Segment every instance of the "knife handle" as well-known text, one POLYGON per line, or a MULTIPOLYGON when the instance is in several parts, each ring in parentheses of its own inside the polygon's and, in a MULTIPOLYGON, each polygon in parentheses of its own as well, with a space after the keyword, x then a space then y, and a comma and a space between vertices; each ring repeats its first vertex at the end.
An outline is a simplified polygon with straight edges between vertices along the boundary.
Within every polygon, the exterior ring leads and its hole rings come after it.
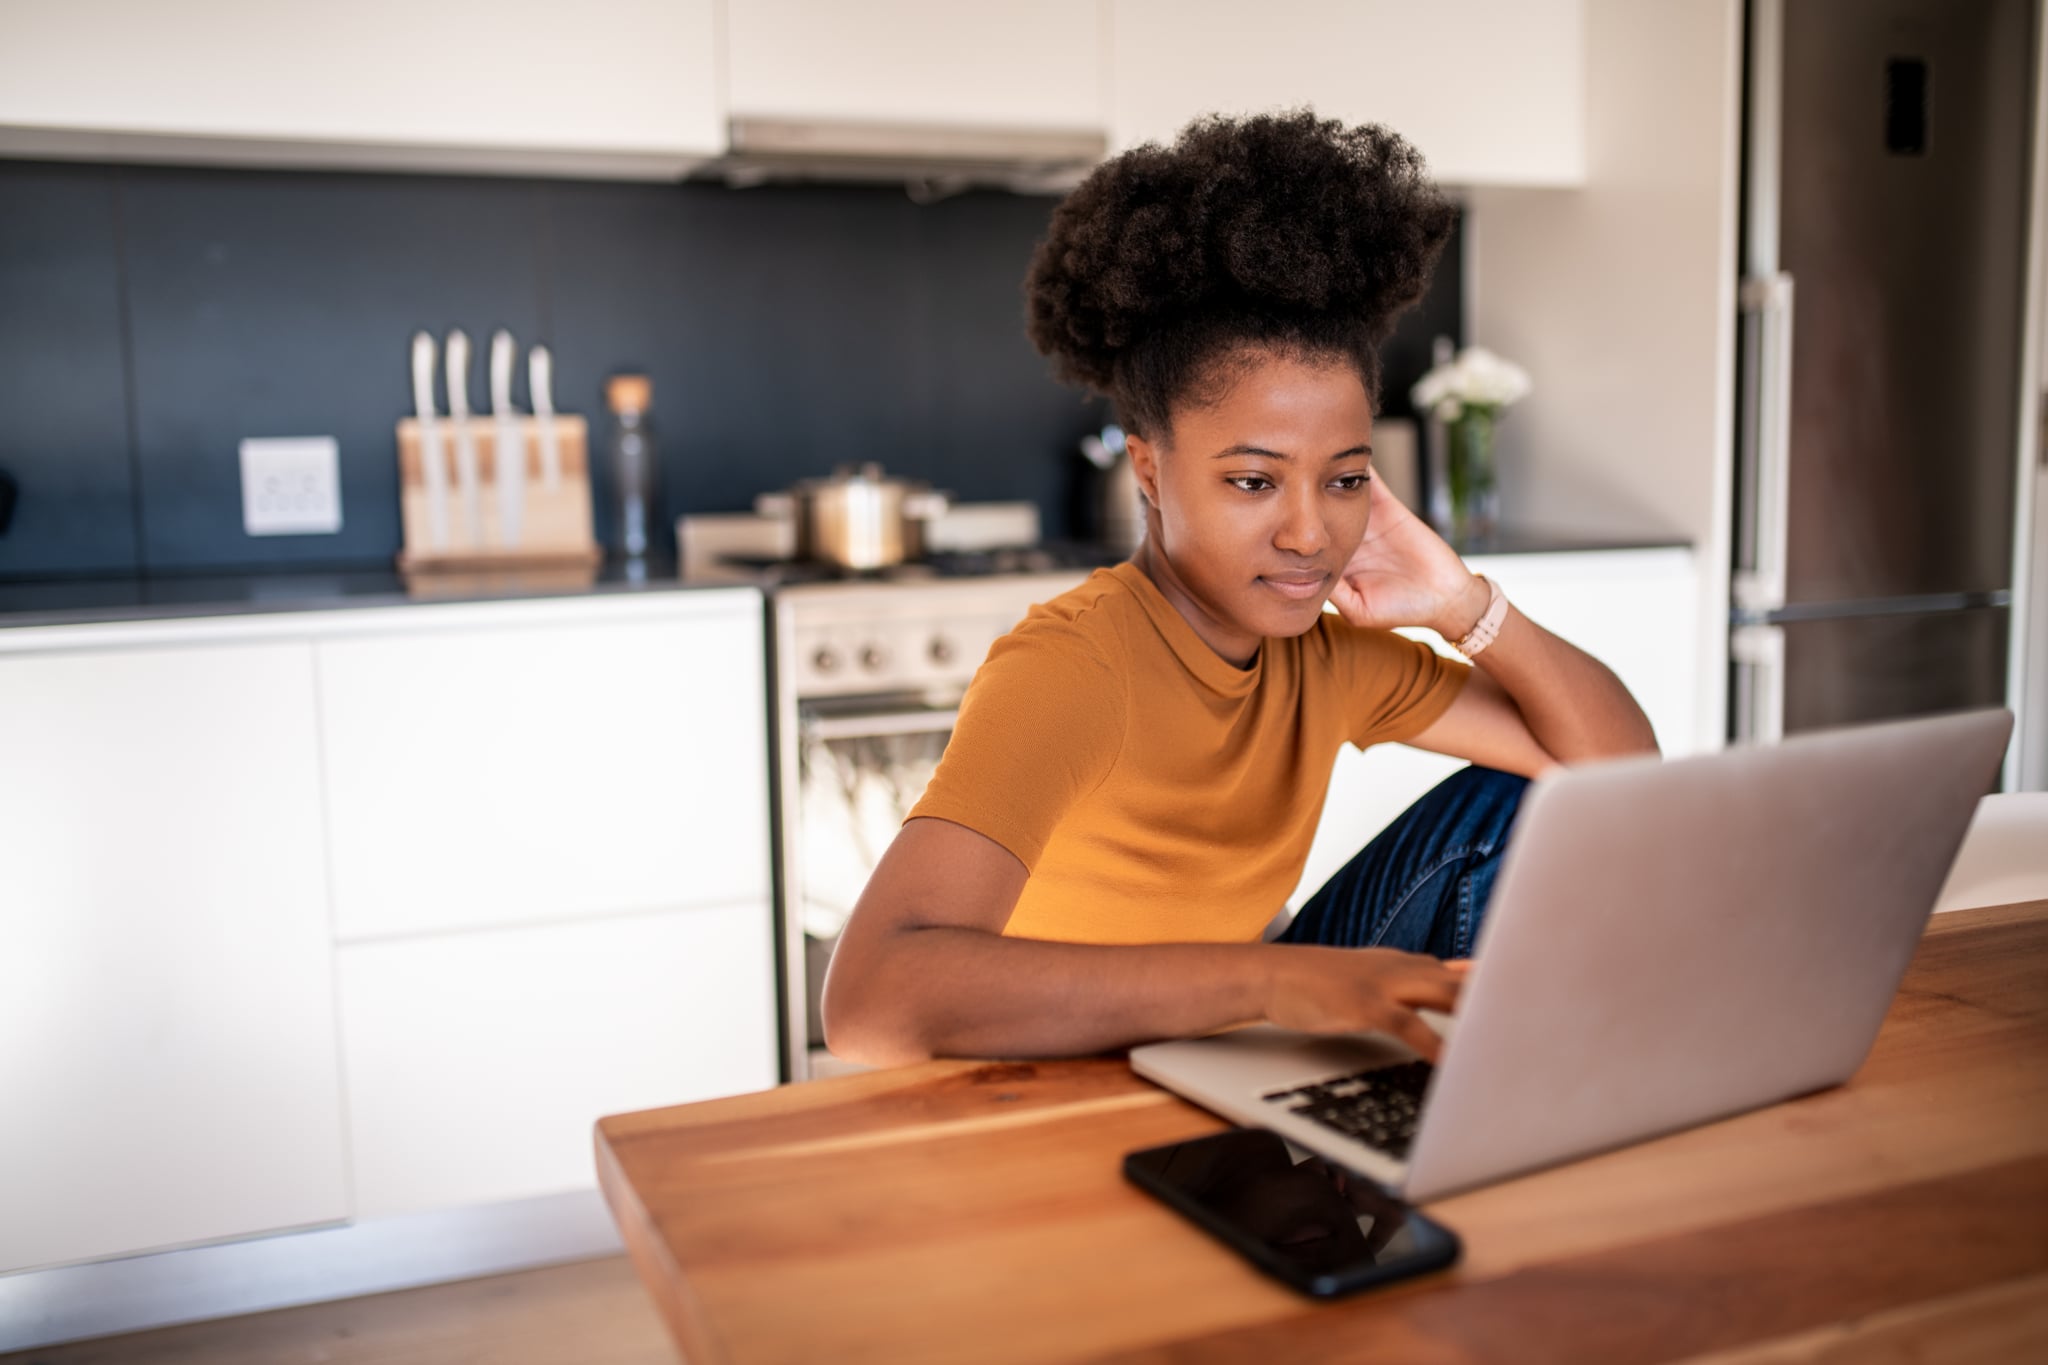
POLYGON ((516 354, 516 342, 508 330, 502 328, 493 334, 490 357, 489 370, 492 410, 494 415, 502 418, 513 416, 512 393, 513 370, 516 354))
POLYGON ((442 457, 433 393, 435 362, 435 342, 431 334, 421 331, 413 338, 412 365, 422 479, 427 501, 428 534, 433 550, 444 551, 448 548, 449 524, 446 470, 442 457))
POLYGON ((457 329, 450 333, 446 345, 448 399, 454 438, 456 475, 465 525, 465 539, 472 549, 482 544, 482 510, 479 472, 473 432, 469 424, 468 382, 470 343, 465 331, 457 329))
POLYGON ((559 488, 561 481, 561 463, 554 417, 551 352, 545 345, 536 345, 529 353, 529 398, 537 421, 543 482, 550 491, 559 488))
POLYGON ((499 542, 502 547, 515 547, 522 543, 526 452, 525 426, 515 417, 508 415, 496 419, 494 433, 499 542))
POLYGON ((516 547, 522 539, 525 463, 525 432, 512 403, 512 383, 517 349, 515 340, 508 329, 500 328, 492 336, 489 366, 492 410, 494 418, 494 471, 498 510, 498 540, 501 547, 516 547))

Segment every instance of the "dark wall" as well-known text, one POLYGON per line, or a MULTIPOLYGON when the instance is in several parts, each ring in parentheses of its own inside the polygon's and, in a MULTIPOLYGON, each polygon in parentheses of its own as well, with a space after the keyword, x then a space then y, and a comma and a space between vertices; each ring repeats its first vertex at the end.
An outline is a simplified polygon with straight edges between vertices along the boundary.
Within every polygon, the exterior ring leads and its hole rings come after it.
MULTIPOLYGON (((0 462, 22 489, 11 529, 0 537, 0 577, 388 563, 399 547, 393 422, 410 411, 409 337, 464 327, 475 344, 470 403, 487 409, 487 339, 498 326, 555 351, 557 408, 589 414, 598 440, 603 377, 629 368, 651 374, 668 512, 743 510, 757 493, 870 458, 969 498, 1037 501, 1051 535, 1065 534, 1077 436, 1106 419, 1102 406, 1054 383, 1022 334, 1021 275, 1056 199, 987 192, 916 205, 896 188, 667 185, 0 163, 0 462), (242 531, 237 443, 246 436, 332 435, 340 442, 344 527, 338 535, 250 538, 242 531)), ((1387 410, 1399 413, 1436 332, 1460 335, 1458 243, 1452 245, 1431 298, 1407 320, 1387 351, 1387 410)), ((523 358, 514 397, 526 403, 523 358)), ((599 496, 599 537, 611 529, 599 496)))

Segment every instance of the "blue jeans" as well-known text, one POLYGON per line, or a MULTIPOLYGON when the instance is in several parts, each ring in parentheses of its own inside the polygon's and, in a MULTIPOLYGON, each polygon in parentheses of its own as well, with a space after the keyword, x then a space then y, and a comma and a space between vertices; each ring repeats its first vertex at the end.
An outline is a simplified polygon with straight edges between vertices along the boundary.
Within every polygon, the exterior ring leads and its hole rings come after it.
POLYGON ((1391 947, 1448 959, 1470 956, 1514 818, 1528 781, 1522 777, 1475 766, 1460 770, 1431 790, 1379 834, 1304 904, 1278 942, 1348 947, 1391 947))

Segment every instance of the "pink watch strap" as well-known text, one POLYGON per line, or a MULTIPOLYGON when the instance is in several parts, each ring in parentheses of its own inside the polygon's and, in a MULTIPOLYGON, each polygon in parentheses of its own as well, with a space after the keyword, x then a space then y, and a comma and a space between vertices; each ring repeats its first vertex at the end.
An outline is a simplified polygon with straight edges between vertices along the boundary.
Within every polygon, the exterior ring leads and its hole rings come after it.
POLYGON ((1469 660, 1494 642, 1505 619, 1508 602, 1496 581, 1481 575, 1489 588, 1489 604, 1478 621, 1466 636, 1455 642, 1454 647, 1469 660))

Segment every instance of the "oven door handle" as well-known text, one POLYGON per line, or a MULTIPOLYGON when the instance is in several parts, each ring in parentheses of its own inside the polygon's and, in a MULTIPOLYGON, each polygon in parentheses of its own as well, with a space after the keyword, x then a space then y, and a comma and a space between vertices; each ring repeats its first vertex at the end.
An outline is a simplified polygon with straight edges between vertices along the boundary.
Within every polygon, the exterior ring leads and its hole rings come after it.
POLYGON ((944 732, 952 730, 958 721, 959 710, 893 712, 868 715, 829 716, 805 715, 800 719, 800 728, 806 737, 827 742, 842 740, 944 732))

